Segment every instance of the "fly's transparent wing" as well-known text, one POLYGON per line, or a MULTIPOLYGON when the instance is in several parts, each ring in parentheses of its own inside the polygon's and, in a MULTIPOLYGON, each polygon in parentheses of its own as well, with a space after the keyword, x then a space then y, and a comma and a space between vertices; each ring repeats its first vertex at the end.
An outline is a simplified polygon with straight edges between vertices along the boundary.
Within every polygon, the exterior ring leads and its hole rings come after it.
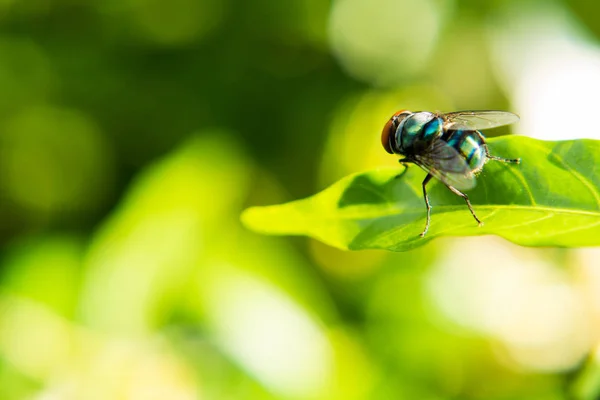
POLYGON ((461 111, 448 113, 441 116, 444 121, 444 129, 451 129, 482 130, 512 124, 519 120, 519 116, 510 112, 502 111, 485 110, 483 111, 461 111))
POLYGON ((458 151, 442 140, 436 140, 429 149, 421 154, 413 156, 415 163, 441 181, 460 190, 467 190, 475 187, 476 179, 468 164, 458 151))

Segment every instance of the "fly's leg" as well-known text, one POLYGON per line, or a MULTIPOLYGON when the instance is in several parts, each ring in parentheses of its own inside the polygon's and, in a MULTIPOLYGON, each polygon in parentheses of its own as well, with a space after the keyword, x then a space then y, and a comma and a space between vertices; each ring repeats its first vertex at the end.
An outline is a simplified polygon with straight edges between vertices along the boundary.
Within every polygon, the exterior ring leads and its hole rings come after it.
POLYGON ((486 146, 486 154, 487 158, 492 160, 508 163, 520 164, 521 160, 520 158, 516 159, 508 159, 491 155, 486 146))
POLYGON ((421 234, 419 236, 424 237, 428 231, 430 223, 431 215, 431 207, 427 193, 426 188, 427 183, 431 180, 432 176, 431 174, 428 174, 422 183, 423 192, 424 200, 426 205, 427 211, 426 223, 425 228, 421 234))
POLYGON ((472 215, 476 221, 477 221, 479 226, 482 226, 484 224, 479 219, 475 213, 469 200, 468 196, 452 186, 447 185, 447 186, 452 192, 461 197, 464 199, 472 215))
POLYGON ((404 170, 399 174, 395 176, 395 179, 398 179, 402 177, 408 170, 409 165, 411 162, 411 161, 405 158, 403 159, 398 160, 400 164, 404 167, 404 170))
MULTIPOLYGON (((491 160, 500 161, 500 162, 509 163, 520 164, 521 160, 520 158, 516 159, 509 159, 491 155, 488 148, 487 144, 484 144, 485 151, 486 153, 486 157, 491 160)), ((476 131, 479 136, 484 143, 485 143, 485 139, 482 134, 478 131, 476 131)))

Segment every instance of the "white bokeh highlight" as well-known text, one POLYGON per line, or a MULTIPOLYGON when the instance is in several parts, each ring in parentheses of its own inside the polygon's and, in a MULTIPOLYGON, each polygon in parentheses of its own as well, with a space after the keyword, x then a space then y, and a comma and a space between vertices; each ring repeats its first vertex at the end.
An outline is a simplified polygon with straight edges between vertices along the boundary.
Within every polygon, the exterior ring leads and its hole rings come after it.
POLYGON ((333 350, 326 336, 311 316, 283 292, 271 285, 248 274, 216 266, 216 268, 229 271, 215 278, 207 292, 203 293, 206 298, 207 316, 221 348, 246 370, 278 395, 305 398, 321 395, 328 386, 334 372, 333 350))
POLYGON ((498 350, 515 365, 528 370, 547 372, 567 371, 582 360, 598 338, 597 322, 594 318, 595 311, 584 294, 585 290, 579 281, 572 279, 567 272, 538 257, 538 253, 533 250, 518 248, 494 238, 471 238, 453 242, 448 248, 444 258, 439 260, 430 274, 427 285, 429 296, 436 307, 454 323, 464 328, 478 332, 498 342, 502 347, 498 350))
POLYGON ((600 91, 600 46, 589 39, 586 34, 579 29, 577 23, 567 9, 550 4, 542 9, 522 7, 508 9, 504 17, 494 21, 490 30, 490 41, 495 72, 511 100, 515 110, 521 115, 521 123, 515 128, 519 134, 546 140, 560 140, 584 138, 600 139, 600 125, 594 122, 594 116, 598 113, 597 98, 600 91))

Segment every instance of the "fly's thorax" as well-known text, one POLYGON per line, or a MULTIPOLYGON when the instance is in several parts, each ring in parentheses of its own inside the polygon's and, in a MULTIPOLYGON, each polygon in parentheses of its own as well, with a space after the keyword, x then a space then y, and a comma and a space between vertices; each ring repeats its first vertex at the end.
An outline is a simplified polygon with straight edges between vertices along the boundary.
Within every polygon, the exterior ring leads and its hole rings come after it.
POLYGON ((486 150, 486 145, 482 135, 478 131, 470 130, 449 130, 444 133, 443 138, 449 145, 459 152, 468 164, 470 168, 473 172, 477 172, 482 169, 487 159, 486 150))
POLYGON ((442 136, 443 130, 443 122, 441 118, 430 112, 415 112, 403 119, 398 125, 396 130, 394 148, 398 153, 406 155, 414 154, 424 150, 430 146, 432 142, 442 136))

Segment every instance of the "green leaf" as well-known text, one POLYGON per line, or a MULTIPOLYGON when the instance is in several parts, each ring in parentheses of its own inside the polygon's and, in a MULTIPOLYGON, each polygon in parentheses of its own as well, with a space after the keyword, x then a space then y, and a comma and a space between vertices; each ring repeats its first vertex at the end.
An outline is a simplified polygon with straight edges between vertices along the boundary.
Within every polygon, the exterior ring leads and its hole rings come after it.
POLYGON ((600 141, 586 140, 547 142, 519 136, 508 136, 489 140, 490 152, 494 155, 510 158, 522 158, 520 165, 489 161, 478 178, 476 187, 467 193, 476 213, 485 224, 480 228, 469 212, 463 199, 453 194, 440 181, 432 181, 427 188, 433 209, 430 229, 424 239, 419 236, 425 225, 426 209, 423 201, 421 184, 426 174, 418 167, 412 166, 400 177, 403 167, 379 169, 346 177, 320 193, 308 198, 280 205, 248 208, 241 217, 246 226, 261 233, 272 234, 307 235, 342 249, 385 249, 395 251, 405 251, 422 245, 440 236, 466 236, 494 234, 524 246, 550 246, 573 247, 600 245, 600 141))

